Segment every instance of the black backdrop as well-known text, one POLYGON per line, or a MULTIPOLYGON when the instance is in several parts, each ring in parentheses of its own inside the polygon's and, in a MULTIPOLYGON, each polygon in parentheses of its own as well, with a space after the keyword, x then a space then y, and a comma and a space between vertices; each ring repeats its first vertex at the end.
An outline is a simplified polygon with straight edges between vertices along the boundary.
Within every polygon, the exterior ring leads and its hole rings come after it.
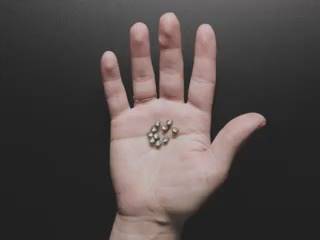
POLYGON ((307 239, 319 219, 311 220, 311 216, 318 216, 319 198, 317 192, 319 188, 319 133, 320 29, 320 1, 316 0, 186 0, 182 1, 112 0, 77 0, 60 1, 38 0, 21 1, 15 0, 0 0, 0 10, 1 138, 1 161, 2 197, 4 210, 2 214, 8 226, 3 233, 7 235, 5 239, 91 239, 107 239, 111 228, 115 211, 115 202, 108 168, 109 120, 100 77, 100 57, 105 50, 112 50, 117 54, 123 79, 131 102, 132 92, 131 88, 129 42, 129 28, 137 21, 144 21, 149 26, 153 64, 157 75, 159 54, 157 43, 158 21, 160 16, 167 11, 174 11, 181 23, 186 82, 187 88, 191 72, 196 28, 202 23, 209 23, 216 30, 218 48, 217 80, 212 133, 213 137, 227 121, 239 114, 251 111, 261 112, 267 119, 267 126, 255 134, 238 154, 227 181, 205 206, 186 225, 182 239, 230 239, 235 233, 238 238, 254 237, 258 239, 265 236, 277 237, 280 230, 284 237, 301 235, 302 239, 307 239))

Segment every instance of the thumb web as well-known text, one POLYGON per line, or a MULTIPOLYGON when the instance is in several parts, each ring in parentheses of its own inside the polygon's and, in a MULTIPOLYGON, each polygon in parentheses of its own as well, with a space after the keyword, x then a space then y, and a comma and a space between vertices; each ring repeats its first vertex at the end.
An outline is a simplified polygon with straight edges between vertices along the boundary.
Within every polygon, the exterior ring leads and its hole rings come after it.
POLYGON ((266 119, 261 114, 255 113, 246 113, 235 118, 230 121, 222 128, 213 141, 209 150, 213 152, 214 158, 214 162, 215 166, 226 171, 228 170, 233 159, 239 148, 246 140, 252 133, 266 125, 266 119))

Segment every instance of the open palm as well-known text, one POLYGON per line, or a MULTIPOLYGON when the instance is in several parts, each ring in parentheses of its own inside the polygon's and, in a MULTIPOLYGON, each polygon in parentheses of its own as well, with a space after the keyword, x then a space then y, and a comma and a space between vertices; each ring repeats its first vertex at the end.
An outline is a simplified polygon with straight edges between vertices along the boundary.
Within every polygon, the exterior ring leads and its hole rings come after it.
POLYGON ((229 167, 239 145, 254 131, 265 124, 265 120, 262 115, 255 113, 247 113, 232 120, 221 130, 212 143, 210 134, 213 97, 216 75, 216 42, 214 32, 210 25, 204 24, 199 27, 196 36, 194 64, 188 94, 188 101, 184 103, 184 88, 183 61, 181 47, 180 25, 176 16, 172 13, 166 13, 160 18, 159 29, 160 62, 159 97, 157 97, 154 73, 150 56, 149 35, 147 26, 140 22, 133 25, 130 31, 130 40, 132 67, 133 89, 135 101, 134 107, 130 108, 124 87, 122 83, 117 59, 114 53, 110 51, 105 52, 101 59, 101 66, 104 88, 111 117, 111 174, 117 199, 118 213, 123 216, 142 217, 153 217, 158 221, 184 220, 193 213, 226 177, 229 167), (147 134, 155 121, 159 120, 163 123, 168 119, 173 119, 173 125, 179 128, 179 134, 173 138, 169 130, 166 134, 170 137, 169 143, 158 148, 149 144, 147 134))

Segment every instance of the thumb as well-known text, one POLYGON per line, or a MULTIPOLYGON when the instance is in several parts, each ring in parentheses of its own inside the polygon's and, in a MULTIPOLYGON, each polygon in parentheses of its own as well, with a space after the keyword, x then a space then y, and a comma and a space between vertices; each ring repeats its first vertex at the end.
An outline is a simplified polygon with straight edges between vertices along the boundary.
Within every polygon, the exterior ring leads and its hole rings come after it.
POLYGON ((214 156, 215 166, 221 169, 229 169, 231 163, 237 151, 243 142, 256 130, 266 125, 266 120, 261 114, 255 113, 248 113, 239 116, 233 119, 224 126, 220 131, 213 141, 209 150, 213 153, 214 156))

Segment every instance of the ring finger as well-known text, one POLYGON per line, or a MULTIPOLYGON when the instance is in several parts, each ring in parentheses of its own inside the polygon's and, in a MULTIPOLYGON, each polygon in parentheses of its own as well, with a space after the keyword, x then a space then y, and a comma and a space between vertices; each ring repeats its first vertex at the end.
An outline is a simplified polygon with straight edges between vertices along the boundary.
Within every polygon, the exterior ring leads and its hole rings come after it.
POLYGON ((146 25, 140 22, 133 24, 130 30, 130 43, 131 59, 132 73, 133 85, 134 103, 135 105, 142 102, 147 99, 156 98, 157 96, 156 91, 155 76, 150 55, 150 51, 149 34, 148 29, 146 25))

